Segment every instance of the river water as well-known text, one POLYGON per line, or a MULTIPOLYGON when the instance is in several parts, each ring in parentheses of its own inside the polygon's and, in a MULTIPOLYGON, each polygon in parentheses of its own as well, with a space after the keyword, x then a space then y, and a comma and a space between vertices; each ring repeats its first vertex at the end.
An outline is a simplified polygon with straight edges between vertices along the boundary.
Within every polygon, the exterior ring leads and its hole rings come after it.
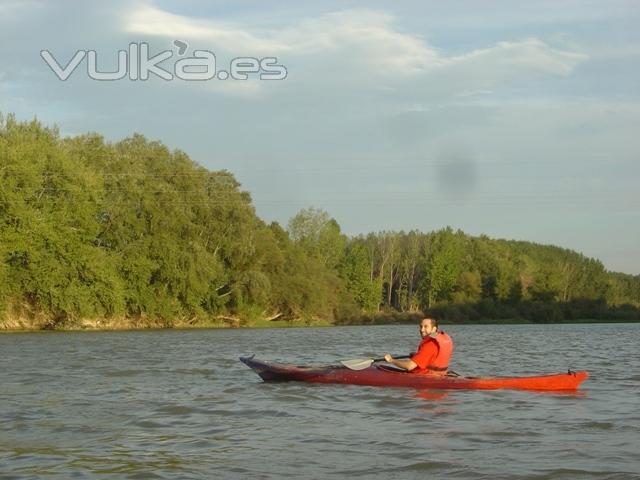
POLYGON ((451 368, 467 375, 504 375, 563 372, 568 369, 588 369, 592 375, 578 394, 546 394, 516 391, 419 391, 412 389, 290 383, 267 384, 237 360, 238 356, 255 353, 257 358, 297 363, 326 363, 388 352, 402 354, 414 350, 419 340, 417 326, 409 326, 64 333, 50 332, 0 335, 0 479, 72 479, 77 478, 152 479, 227 478, 278 479, 288 475, 295 478, 436 479, 640 479, 640 324, 564 325, 452 326, 446 329, 457 343, 451 368))

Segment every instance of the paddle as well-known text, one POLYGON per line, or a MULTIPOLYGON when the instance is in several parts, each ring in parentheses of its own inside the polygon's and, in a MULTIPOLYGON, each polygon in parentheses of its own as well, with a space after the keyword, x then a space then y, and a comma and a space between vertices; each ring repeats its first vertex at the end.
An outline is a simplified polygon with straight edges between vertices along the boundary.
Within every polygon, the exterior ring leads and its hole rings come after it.
MULTIPOLYGON (((340 361, 341 364, 348 368, 352 370, 362 370, 367 368, 376 362, 384 361, 384 358, 364 358, 360 359, 354 359, 350 360, 340 361)), ((393 358, 401 359, 406 359, 412 357, 406 354, 405 356, 398 356, 393 358)))

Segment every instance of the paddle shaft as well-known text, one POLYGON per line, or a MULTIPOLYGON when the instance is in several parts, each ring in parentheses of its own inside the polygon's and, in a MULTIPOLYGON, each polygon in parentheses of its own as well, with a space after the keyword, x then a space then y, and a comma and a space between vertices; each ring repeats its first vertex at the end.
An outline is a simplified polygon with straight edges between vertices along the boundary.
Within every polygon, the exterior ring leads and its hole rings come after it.
MULTIPOLYGON (((405 355, 401 356, 393 356, 394 359, 407 359, 411 358, 411 355, 405 355)), ((374 363, 375 362, 385 361, 385 360, 384 356, 383 358, 380 358, 372 359, 374 363)))
MULTIPOLYGON (((363 359, 358 359, 342 361, 340 363, 346 367, 352 370, 362 370, 369 367, 374 363, 384 361, 386 360, 383 358, 367 358, 363 359)), ((408 356, 403 356, 394 357, 394 358, 403 359, 407 359, 412 357, 408 356)))

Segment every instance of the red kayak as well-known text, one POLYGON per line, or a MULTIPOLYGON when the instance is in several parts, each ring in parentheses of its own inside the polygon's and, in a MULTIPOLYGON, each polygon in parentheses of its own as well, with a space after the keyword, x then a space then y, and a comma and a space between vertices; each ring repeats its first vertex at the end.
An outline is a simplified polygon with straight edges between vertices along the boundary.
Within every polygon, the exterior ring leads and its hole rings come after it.
POLYGON ((480 389, 484 390, 507 389, 546 391, 570 391, 578 389, 581 383, 588 378, 588 371, 569 372, 561 374, 521 377, 466 377, 449 374, 445 375, 415 374, 384 365, 376 364, 362 370, 352 370, 342 365, 324 366, 297 366, 279 363, 270 363, 254 359, 253 357, 240 357, 240 360, 254 371, 265 381, 298 381, 316 383, 331 383, 389 387, 407 387, 431 389, 480 389))

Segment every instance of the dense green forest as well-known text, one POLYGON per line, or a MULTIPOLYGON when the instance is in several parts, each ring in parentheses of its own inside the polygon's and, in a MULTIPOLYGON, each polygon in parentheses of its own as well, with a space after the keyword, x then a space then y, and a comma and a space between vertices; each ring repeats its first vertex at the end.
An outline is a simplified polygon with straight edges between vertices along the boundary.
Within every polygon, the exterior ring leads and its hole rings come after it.
POLYGON ((640 321, 640 277, 607 271, 601 262, 567 249, 528 242, 475 237, 448 228, 432 232, 381 232, 349 238, 342 233, 339 225, 327 212, 311 208, 300 211, 284 228, 276 223, 266 224, 256 214, 250 196, 228 171, 210 171, 191 161, 187 155, 139 135, 111 144, 96 133, 67 138, 35 121, 18 123, 12 115, 0 118, 0 328, 52 328, 214 325, 251 325, 265 320, 305 324, 373 322, 407 318, 426 307, 452 321, 523 320, 542 322, 588 319, 640 321))

